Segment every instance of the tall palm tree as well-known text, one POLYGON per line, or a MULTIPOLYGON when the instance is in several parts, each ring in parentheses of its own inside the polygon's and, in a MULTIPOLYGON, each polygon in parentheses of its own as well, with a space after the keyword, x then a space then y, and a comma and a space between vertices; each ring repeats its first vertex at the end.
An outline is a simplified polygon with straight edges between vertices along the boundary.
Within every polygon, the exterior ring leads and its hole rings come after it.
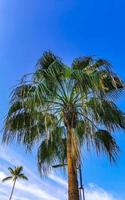
POLYGON ((5 129, 3 137, 4 142, 9 143, 15 138, 17 142, 25 144, 26 148, 30 150, 34 147, 38 147, 38 165, 40 173, 44 173, 51 169, 51 166, 57 163, 67 163, 68 169, 68 200, 79 200, 77 169, 80 161, 82 160, 81 155, 82 147, 87 145, 88 149, 94 147, 98 153, 102 151, 107 154, 111 161, 115 161, 119 152, 119 148, 111 133, 118 129, 125 129, 125 115, 116 105, 113 100, 119 95, 118 91, 124 89, 124 84, 117 75, 112 72, 110 65, 107 61, 90 57, 86 57, 75 59, 71 67, 64 65, 60 59, 50 52, 45 52, 37 64, 37 68, 33 75, 29 77, 25 76, 19 86, 18 86, 13 90, 12 95, 11 104, 5 124, 5 129))
POLYGON ((13 182, 13 185, 10 197, 9 196, 9 200, 13 199, 12 198, 15 187, 16 181, 19 179, 28 180, 28 178, 22 173, 23 171, 23 167, 22 166, 18 166, 13 169, 10 167, 8 169, 10 173, 10 176, 7 177, 2 180, 4 182, 10 180, 14 181, 13 182))

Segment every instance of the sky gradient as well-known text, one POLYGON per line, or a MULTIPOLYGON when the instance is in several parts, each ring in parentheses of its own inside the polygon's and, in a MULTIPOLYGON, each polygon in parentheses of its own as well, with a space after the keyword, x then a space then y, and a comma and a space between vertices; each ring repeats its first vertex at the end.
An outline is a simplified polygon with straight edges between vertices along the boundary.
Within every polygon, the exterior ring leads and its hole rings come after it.
MULTIPOLYGON (((97 0, 36 0, 0 0, 0 85, 0 92, 1 96, 0 101, 0 128, 3 128, 3 121, 9 106, 9 95, 13 86, 15 86, 23 75, 34 71, 36 62, 42 54, 44 50, 51 50, 56 54, 61 57, 66 64, 70 65, 73 59, 76 57, 87 55, 91 55, 109 60, 112 64, 113 70, 121 76, 125 81, 125 11, 125 0, 107 0, 103 1, 97 0)), ((23 147, 13 144, 3 150, 3 145, 0 149, 0 178, 4 177, 7 173, 7 167, 12 165, 23 164, 26 172, 30 177, 29 183, 20 182, 17 186, 17 190, 15 194, 14 200, 66 200, 67 188, 66 175, 59 171, 53 172, 49 175, 49 178, 40 178, 37 169, 35 155, 25 154, 23 147), (28 183, 28 187, 24 186, 28 183)), ((119 131, 115 136, 120 147, 121 151, 116 165, 110 165, 107 159, 104 155, 97 157, 93 152, 89 153, 85 152, 84 157, 84 181, 86 188, 86 192, 87 200, 124 200, 125 192, 125 134, 119 131)), ((9 195, 11 183, 0 183, 0 199, 7 200, 9 195)), ((120 97, 122 98, 117 102, 121 109, 125 111, 124 97, 120 97)))

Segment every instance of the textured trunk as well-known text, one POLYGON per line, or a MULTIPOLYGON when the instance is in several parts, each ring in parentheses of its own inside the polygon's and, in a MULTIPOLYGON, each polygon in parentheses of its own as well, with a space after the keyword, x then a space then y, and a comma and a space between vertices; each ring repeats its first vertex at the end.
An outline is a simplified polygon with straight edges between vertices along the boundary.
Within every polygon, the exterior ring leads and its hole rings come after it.
POLYGON ((68 200, 79 200, 79 192, 78 187, 77 172, 76 161, 75 156, 72 155, 72 146, 73 148, 72 139, 72 130, 73 129, 69 128, 66 130, 68 131, 67 134, 67 156, 68 172, 68 200))
POLYGON ((16 182, 16 179, 13 184, 13 185, 10 197, 9 196, 9 200, 11 200, 13 195, 14 190, 16 182))

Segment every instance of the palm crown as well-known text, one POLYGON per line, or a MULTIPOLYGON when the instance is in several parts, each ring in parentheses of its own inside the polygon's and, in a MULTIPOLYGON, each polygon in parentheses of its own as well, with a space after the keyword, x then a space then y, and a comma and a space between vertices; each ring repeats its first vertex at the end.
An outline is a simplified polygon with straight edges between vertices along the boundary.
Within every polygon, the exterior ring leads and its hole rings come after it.
POLYGON ((14 181, 18 179, 28 180, 28 178, 22 173, 23 169, 23 167, 22 166, 18 166, 13 169, 10 167, 8 169, 10 173, 10 176, 7 177, 2 180, 4 182, 9 180, 13 180, 14 181))
POLYGON ((24 78, 23 82, 13 91, 10 109, 6 120, 3 141, 8 142, 15 139, 19 142, 24 143, 29 150, 36 144, 39 144, 38 153, 38 164, 39 168, 42 172, 53 164, 59 162, 63 163, 68 162, 68 157, 67 153, 70 151, 72 159, 75 160, 75 166, 80 159, 80 150, 85 142, 89 146, 94 146, 98 152, 103 151, 109 156, 110 160, 115 160, 119 149, 111 133, 120 128, 125 129, 125 115, 115 104, 112 99, 118 90, 124 88, 124 84, 117 75, 112 72, 110 68, 110 64, 106 61, 101 59, 95 59, 91 57, 78 58, 74 60, 71 68, 64 65, 61 60, 50 52, 45 52, 42 58, 37 62, 37 69, 30 79, 24 78), (69 142, 70 148, 66 147, 69 142))

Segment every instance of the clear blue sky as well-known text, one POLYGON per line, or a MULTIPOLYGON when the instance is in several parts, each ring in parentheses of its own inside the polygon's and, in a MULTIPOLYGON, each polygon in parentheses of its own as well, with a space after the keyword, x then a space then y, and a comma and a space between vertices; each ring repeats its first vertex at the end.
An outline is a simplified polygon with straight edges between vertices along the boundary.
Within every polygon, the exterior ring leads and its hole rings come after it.
MULTIPOLYGON (((0 0, 0 95, 0 127, 4 126, 2 120, 6 113, 9 105, 9 96, 12 86, 18 83, 23 74, 34 71, 36 62, 44 50, 50 49, 58 55, 69 65, 74 57, 85 55, 95 55, 102 58, 108 59, 112 63, 114 71, 117 72, 125 81, 125 1, 123 0, 71 0, 4 0, 0 0)), ((85 167, 84 172, 85 184, 89 193, 94 191, 107 196, 104 200, 114 200, 113 197, 109 197, 108 194, 111 193, 119 200, 124 199, 125 193, 125 135, 122 133, 117 133, 116 138, 121 148, 121 152, 117 164, 111 166, 104 156, 97 157, 92 154, 85 154, 85 167)), ((33 173, 36 169, 34 158, 30 155, 30 162, 27 161, 28 156, 24 154, 22 148, 18 147, 14 146, 10 146, 8 151, 11 152, 8 160, 4 152, 0 154, 0 166, 1 176, 7 171, 3 171, 2 163, 7 166, 15 160, 15 152, 20 161, 21 160, 21 156, 23 156, 23 162, 26 162, 27 167, 31 165, 30 169, 33 173)), ((56 189, 56 186, 60 192, 65 190, 65 184, 64 182, 62 188, 59 181, 63 181, 64 177, 56 175, 56 179, 61 178, 53 183, 56 189)), ((118 103, 125 112, 125 106, 124 104, 125 98, 122 98, 118 103)), ((40 199, 38 196, 34 197, 25 196, 25 200, 33 200, 40 199)), ((59 200, 63 200, 66 198, 55 193, 54 195, 59 200)), ((53 180, 51 178, 45 181, 49 188, 53 180)), ((36 180, 32 178, 32 184, 40 181, 43 185, 43 180, 36 180)), ((22 200, 22 198, 15 197, 15 200, 22 200)), ((17 194, 17 196, 20 194, 20 185, 17 194)), ((87 200, 91 200, 88 194, 87 200)), ((0 187, 6 187, 6 185, 2 186, 0 187)), ((24 190, 24 197, 26 192, 24 190)), ((42 199, 49 199, 42 197, 42 199)), ((97 200, 96 198, 92 200, 97 200)))

